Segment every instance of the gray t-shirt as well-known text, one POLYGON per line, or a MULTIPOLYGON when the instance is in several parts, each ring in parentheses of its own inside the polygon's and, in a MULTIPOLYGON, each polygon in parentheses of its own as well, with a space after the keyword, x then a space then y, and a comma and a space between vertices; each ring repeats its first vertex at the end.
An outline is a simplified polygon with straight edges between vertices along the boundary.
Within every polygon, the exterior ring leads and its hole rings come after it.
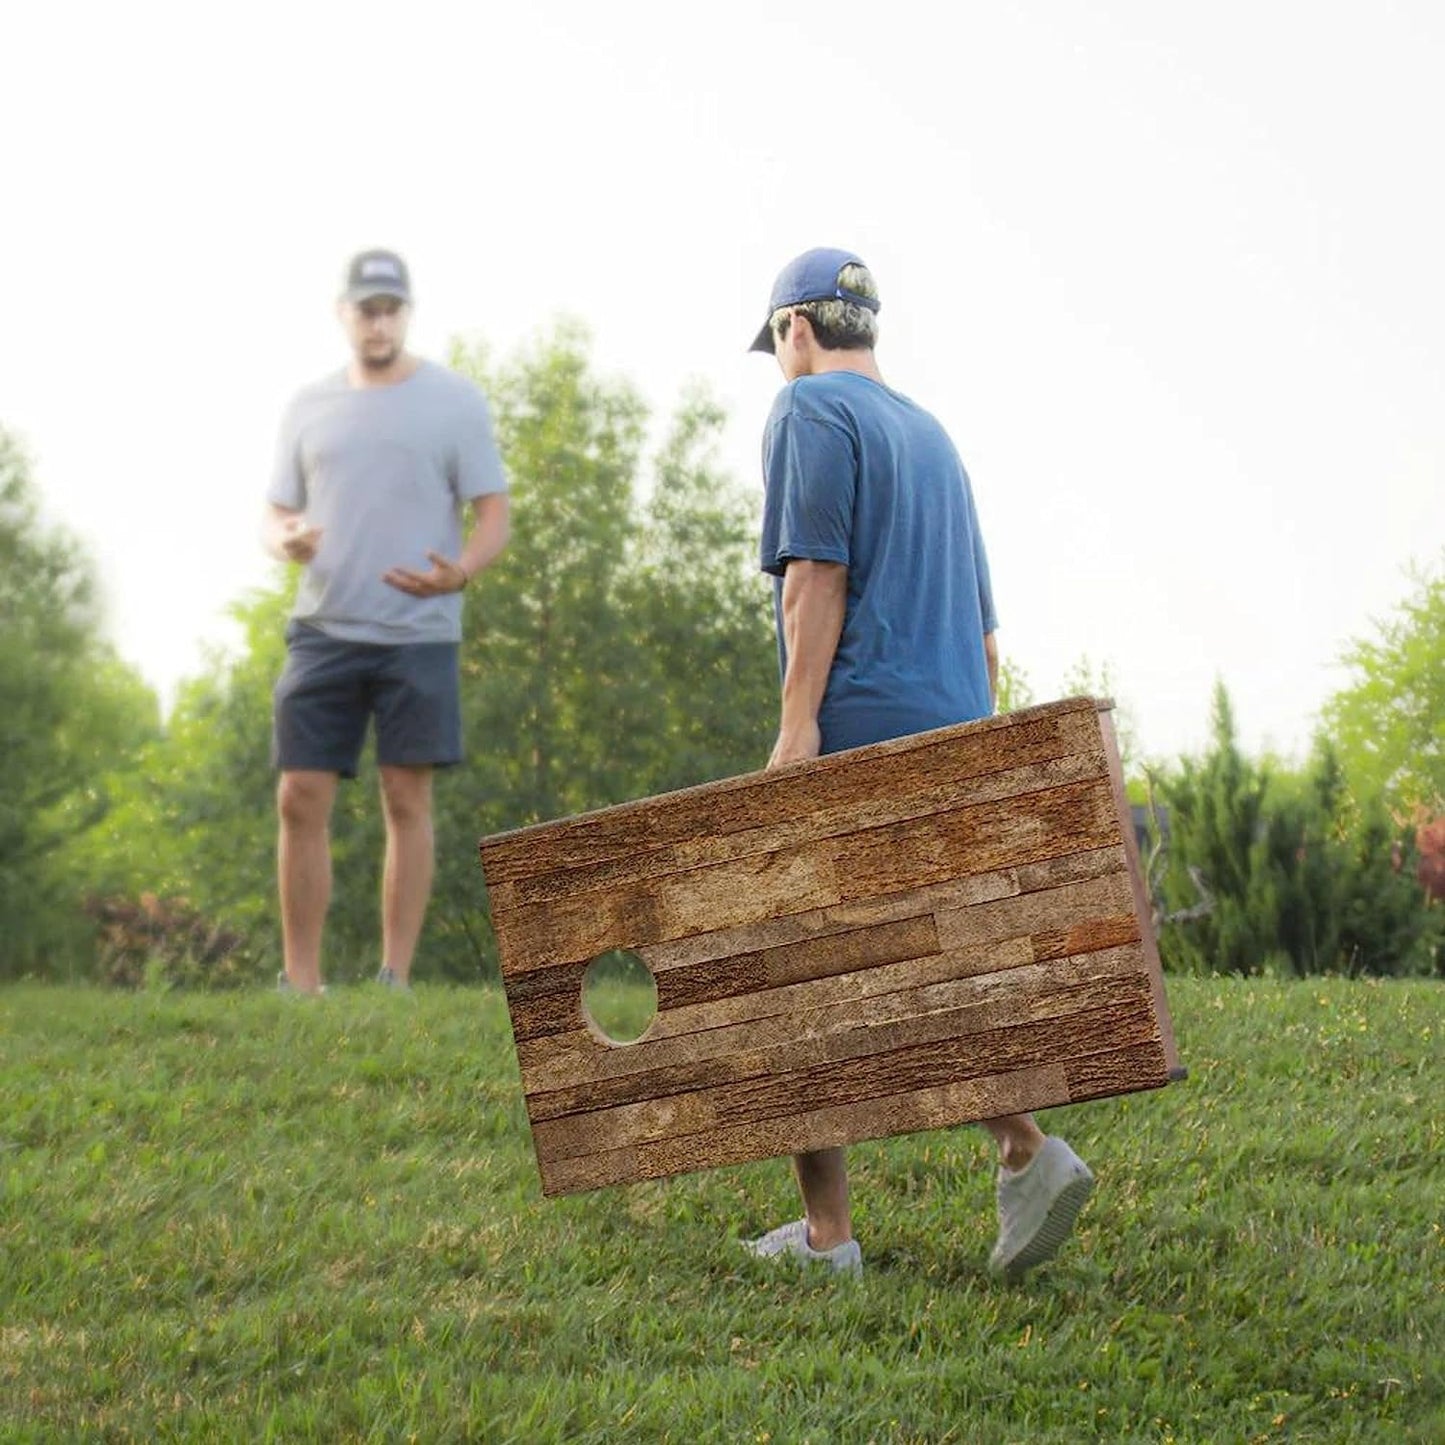
POLYGON ((429 550, 455 561, 462 547, 461 506, 479 496, 508 490, 486 399, 471 382, 442 366, 423 360, 409 378, 391 385, 354 388, 342 371, 300 391, 283 417, 269 502, 302 512, 323 534, 317 556, 303 568, 293 617, 340 639, 388 644, 461 640, 461 594, 417 599, 382 582, 383 573, 396 566, 427 572, 429 550))

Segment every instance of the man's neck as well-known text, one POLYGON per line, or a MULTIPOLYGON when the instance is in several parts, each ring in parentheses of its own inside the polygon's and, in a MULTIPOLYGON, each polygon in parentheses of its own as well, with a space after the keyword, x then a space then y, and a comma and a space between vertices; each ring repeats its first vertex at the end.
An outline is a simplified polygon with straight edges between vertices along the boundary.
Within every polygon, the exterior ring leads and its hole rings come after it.
POLYGON ((829 350, 818 347, 812 353, 810 373, 815 375, 843 371, 857 373, 882 385, 886 384, 876 363, 875 354, 871 349, 847 349, 829 350))
POLYGON ((420 363, 418 358, 406 352, 402 352, 384 368, 369 368, 353 358, 347 369, 348 382, 354 388, 373 388, 394 385, 408 379, 417 369, 420 363))

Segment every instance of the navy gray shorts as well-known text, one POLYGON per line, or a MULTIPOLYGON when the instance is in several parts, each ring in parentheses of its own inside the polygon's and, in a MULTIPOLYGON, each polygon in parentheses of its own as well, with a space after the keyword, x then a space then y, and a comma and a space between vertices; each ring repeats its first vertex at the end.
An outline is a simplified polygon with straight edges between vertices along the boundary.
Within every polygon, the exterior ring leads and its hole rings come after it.
POLYGON ((374 719, 377 763, 400 766, 448 766, 462 761, 458 643, 445 642, 386 645, 340 640, 304 623, 292 620, 285 631, 289 658, 274 691, 272 763, 281 770, 318 770, 355 778, 369 722, 374 719))

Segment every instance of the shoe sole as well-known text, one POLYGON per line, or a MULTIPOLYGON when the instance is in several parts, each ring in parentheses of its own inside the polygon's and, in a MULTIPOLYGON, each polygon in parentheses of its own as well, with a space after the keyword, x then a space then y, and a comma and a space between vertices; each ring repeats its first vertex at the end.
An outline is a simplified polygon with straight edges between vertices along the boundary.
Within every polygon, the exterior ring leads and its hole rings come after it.
POLYGON ((1029 1270, 1051 1259, 1068 1238, 1094 1187, 1094 1178, 1087 1174, 1080 1174, 1065 1185, 1051 1204, 1043 1222, 1031 1239, 1006 1263, 1000 1266, 998 1272, 1009 1280, 1016 1280, 1029 1270))

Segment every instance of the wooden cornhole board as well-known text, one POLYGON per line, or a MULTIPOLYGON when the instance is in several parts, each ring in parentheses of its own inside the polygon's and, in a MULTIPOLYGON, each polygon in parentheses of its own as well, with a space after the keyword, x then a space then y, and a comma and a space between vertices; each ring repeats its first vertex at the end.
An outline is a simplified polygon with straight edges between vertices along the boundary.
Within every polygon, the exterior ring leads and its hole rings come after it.
POLYGON ((555 1195, 1159 1087, 1180 1072, 1107 702, 1080 697, 484 838, 480 847, 543 1191, 555 1195), (580 990, 589 961, 610 949, 635 950, 657 979, 658 1015, 636 1043, 612 1045, 586 1019, 580 990))

